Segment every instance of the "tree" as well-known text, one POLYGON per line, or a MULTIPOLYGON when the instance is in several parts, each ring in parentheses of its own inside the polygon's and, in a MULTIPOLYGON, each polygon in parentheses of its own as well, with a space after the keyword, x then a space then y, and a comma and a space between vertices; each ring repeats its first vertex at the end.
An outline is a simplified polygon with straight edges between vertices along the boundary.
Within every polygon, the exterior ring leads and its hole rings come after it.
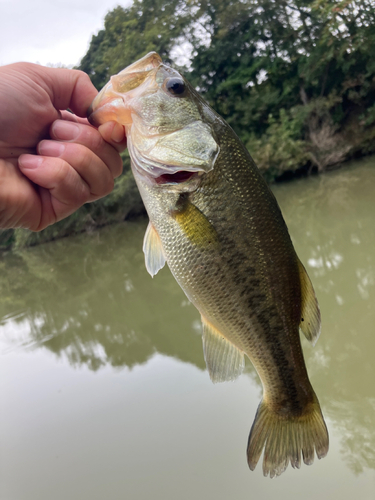
POLYGON ((190 21, 190 14, 186 4, 183 0, 135 0, 131 7, 125 8, 119 6, 107 14, 105 21, 105 28, 92 38, 89 50, 82 60, 79 68, 88 73, 95 86, 99 89, 106 84, 111 75, 115 74, 150 51, 157 51, 166 62, 170 62, 169 56, 177 38, 181 36, 190 21))
POLYGON ((321 169, 343 160, 350 154, 373 151, 375 114, 375 66, 371 47, 375 47, 375 8, 372 0, 244 0, 228 2, 221 0, 197 0, 192 2, 196 10, 195 25, 201 27, 200 36, 192 37, 194 48, 193 52, 191 78, 200 91, 210 103, 233 127, 245 143, 249 145, 259 163, 267 165, 280 175, 286 169, 290 168, 292 157, 299 151, 298 157, 302 163, 297 162, 296 168, 308 163, 321 169), (286 142, 281 155, 274 156, 274 164, 270 165, 270 156, 265 157, 262 151, 273 137, 275 144, 282 137, 286 142), (299 149, 304 141, 304 153, 299 149))

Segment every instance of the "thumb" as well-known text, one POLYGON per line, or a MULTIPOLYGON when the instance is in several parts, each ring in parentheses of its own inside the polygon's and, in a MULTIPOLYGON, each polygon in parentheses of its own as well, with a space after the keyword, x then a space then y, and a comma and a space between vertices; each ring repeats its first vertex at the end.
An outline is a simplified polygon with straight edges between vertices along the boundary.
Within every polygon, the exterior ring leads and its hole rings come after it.
POLYGON ((62 68, 51 68, 30 64, 28 70, 34 73, 34 78, 36 77, 40 86, 47 92, 54 107, 58 110, 65 110, 69 108, 77 115, 81 117, 85 117, 88 108, 94 98, 98 94, 88 75, 80 70, 74 70, 62 68))

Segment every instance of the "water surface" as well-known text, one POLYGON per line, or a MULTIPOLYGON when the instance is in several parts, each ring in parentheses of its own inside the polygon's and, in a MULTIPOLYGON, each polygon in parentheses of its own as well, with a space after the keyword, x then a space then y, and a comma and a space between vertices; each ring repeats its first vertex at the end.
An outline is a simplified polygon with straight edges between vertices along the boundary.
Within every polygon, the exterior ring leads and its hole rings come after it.
POLYGON ((323 321, 322 334, 314 349, 303 341, 308 370, 326 418, 331 438, 329 456, 310 467, 303 465, 299 471, 290 468, 278 479, 263 478, 260 464, 254 473, 248 470, 245 454, 248 434, 261 394, 261 385, 250 363, 237 382, 212 385, 203 360, 199 315, 165 268, 152 280, 145 270, 141 248, 147 221, 120 224, 94 233, 46 244, 21 252, 4 254, 0 261, 0 500, 63 500, 172 499, 187 500, 297 498, 327 500, 331 498, 373 500, 375 488, 375 256, 375 159, 371 159, 322 176, 276 186, 274 190, 283 212, 299 256, 310 274, 321 306, 323 321))

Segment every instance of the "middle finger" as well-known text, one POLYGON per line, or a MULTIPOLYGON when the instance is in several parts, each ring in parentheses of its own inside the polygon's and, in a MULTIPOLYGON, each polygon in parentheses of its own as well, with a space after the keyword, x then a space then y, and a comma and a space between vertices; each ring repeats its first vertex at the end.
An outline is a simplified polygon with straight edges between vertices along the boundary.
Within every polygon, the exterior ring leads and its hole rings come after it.
POLYGON ((90 150, 103 161, 110 171, 114 179, 122 173, 122 160, 118 153, 111 145, 104 141, 99 131, 90 125, 62 120, 56 120, 51 127, 51 138, 66 142, 72 142, 83 145, 90 150))

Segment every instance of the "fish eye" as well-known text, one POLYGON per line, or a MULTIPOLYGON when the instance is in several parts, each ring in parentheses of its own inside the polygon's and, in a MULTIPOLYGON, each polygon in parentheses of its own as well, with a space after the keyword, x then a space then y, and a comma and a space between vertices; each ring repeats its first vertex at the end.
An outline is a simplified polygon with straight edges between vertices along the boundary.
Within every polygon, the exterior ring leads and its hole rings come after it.
POLYGON ((169 93, 177 97, 182 97, 185 95, 186 87, 184 81, 180 78, 171 78, 166 82, 165 87, 169 93))

